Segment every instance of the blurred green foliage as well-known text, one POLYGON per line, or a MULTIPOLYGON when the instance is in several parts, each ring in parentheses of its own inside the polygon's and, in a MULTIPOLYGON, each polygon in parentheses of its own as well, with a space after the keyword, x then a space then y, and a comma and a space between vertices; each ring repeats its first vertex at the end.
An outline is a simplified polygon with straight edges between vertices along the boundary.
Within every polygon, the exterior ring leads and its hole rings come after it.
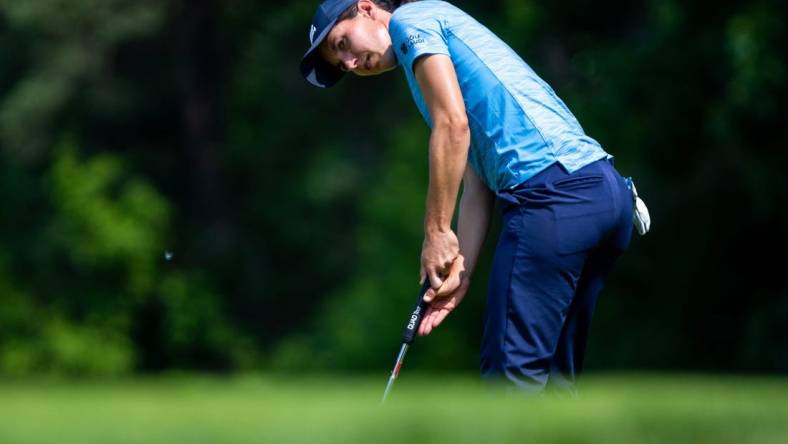
MULTIPOLYGON (((260 368, 288 371, 387 369, 392 363, 403 322, 416 294, 426 173, 428 131, 412 103, 402 72, 370 78, 347 78, 330 91, 310 88, 296 70, 306 46, 308 25, 317 1, 128 1, 0 0, 0 374, 118 375, 176 368, 224 371, 260 368)), ((634 176, 655 220, 652 233, 636 240, 611 277, 595 319, 587 365, 591 369, 645 368, 775 372, 788 370, 788 335, 782 326, 788 314, 788 288, 781 276, 783 262, 769 257, 788 243, 787 135, 781 109, 786 102, 786 7, 779 1, 678 2, 657 1, 593 3, 579 0, 552 2, 501 0, 457 3, 506 40, 560 94, 590 134, 614 155, 621 174, 634 176)), ((427 369, 476 369, 488 264, 497 229, 493 227, 470 294, 459 310, 409 357, 408 366, 427 369)))

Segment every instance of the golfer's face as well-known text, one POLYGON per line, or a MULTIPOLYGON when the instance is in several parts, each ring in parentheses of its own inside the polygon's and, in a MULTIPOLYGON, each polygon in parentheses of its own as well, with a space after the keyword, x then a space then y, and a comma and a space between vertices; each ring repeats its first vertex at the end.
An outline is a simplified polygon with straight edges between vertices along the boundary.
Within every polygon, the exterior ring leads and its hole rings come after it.
POLYGON ((321 56, 330 63, 342 70, 352 72, 358 75, 375 75, 396 68, 396 60, 391 47, 391 40, 387 28, 381 23, 375 20, 361 9, 355 18, 344 20, 336 24, 319 48, 321 56))

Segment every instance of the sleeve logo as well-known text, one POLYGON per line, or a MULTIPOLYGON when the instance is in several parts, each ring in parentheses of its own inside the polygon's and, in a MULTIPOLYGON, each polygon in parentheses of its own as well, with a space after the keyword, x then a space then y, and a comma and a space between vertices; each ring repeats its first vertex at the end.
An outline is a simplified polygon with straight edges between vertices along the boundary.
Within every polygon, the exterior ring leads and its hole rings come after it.
POLYGON ((418 44, 421 44, 425 42, 424 38, 419 34, 413 34, 408 36, 407 41, 408 46, 411 48, 418 44))
POLYGON ((423 44, 425 41, 421 34, 412 34, 407 37, 407 41, 402 43, 400 47, 400 51, 404 54, 407 54, 409 48, 413 48, 415 46, 419 44, 423 44))

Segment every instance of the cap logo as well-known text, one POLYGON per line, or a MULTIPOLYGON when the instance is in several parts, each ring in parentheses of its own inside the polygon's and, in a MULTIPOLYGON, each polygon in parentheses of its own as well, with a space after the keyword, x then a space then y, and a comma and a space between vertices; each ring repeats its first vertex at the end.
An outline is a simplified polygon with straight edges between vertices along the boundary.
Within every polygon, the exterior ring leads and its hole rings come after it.
POLYGON ((313 44, 314 42, 314 37, 317 30, 316 26, 315 25, 311 25, 309 36, 310 44, 313 44))

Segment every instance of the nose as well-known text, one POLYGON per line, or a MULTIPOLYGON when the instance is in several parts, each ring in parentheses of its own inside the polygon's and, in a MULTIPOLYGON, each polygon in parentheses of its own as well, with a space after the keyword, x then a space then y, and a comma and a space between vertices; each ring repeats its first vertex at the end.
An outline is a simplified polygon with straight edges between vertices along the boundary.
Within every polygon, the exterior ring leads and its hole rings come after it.
POLYGON ((341 59, 341 63, 343 70, 348 71, 352 71, 358 67, 358 58, 351 54, 347 54, 341 59))

